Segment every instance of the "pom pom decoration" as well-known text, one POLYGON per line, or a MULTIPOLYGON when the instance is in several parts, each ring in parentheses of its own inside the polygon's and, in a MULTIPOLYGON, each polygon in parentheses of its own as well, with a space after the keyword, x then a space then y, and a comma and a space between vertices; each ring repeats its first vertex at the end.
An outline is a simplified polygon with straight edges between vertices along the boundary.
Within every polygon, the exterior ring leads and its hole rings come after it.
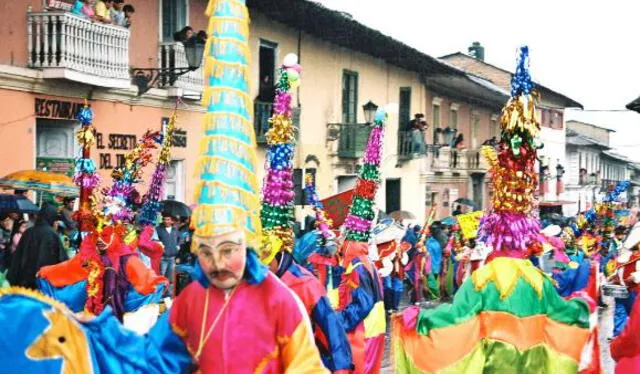
POLYGON ((367 242, 370 236, 370 232, 372 225, 372 221, 375 215, 374 210, 374 200, 379 181, 379 170, 382 153, 382 143, 384 131, 384 123, 387 117, 387 112, 383 109, 378 109, 375 116, 372 130, 367 143, 363 159, 363 163, 357 183, 353 200, 348 215, 345 220, 344 225, 346 229, 346 240, 351 241, 367 242))
POLYGON ((93 112, 85 99, 84 107, 79 110, 76 117, 81 123, 82 127, 76 134, 78 142, 82 150, 82 156, 76 159, 73 179, 74 183, 80 187, 80 196, 79 209, 73 214, 73 219, 79 222, 80 232, 88 232, 92 230, 94 219, 92 197, 95 188, 98 186, 100 179, 97 173, 95 164, 90 157, 90 149, 95 140, 95 129, 92 125, 93 117, 93 112))
POLYGON ((328 218, 323 205, 318 196, 315 186, 313 178, 311 174, 307 174, 305 178, 305 185, 304 189, 306 193, 308 202, 313 208, 316 216, 315 225, 316 229, 320 234, 318 238, 318 244, 321 249, 330 246, 334 247, 335 235, 330 229, 333 224, 333 222, 328 218))
POLYGON ((170 150, 172 142, 172 138, 177 118, 177 106, 170 117, 162 142, 162 146, 154 172, 147 192, 142 198, 142 206, 138 217, 138 221, 142 226, 147 225, 154 225, 158 223, 159 219, 159 214, 162 207, 160 202, 164 194, 164 185, 167 178, 167 174, 170 158, 170 150))
POLYGON ((539 234, 540 224, 537 218, 531 213, 535 203, 534 194, 537 187, 538 177, 534 170, 537 152, 541 144, 538 138, 540 126, 536 117, 535 102, 537 96, 528 69, 528 47, 521 47, 515 74, 511 82, 511 97, 502 111, 501 123, 502 133, 498 153, 489 148, 483 148, 482 152, 490 164, 493 189, 492 203, 493 211, 482 218, 479 230, 479 239, 494 247, 494 256, 513 256, 515 251, 520 254, 531 253, 532 248, 542 239, 539 234))
POLYGON ((266 264, 270 263, 279 251, 293 252, 293 228, 295 205, 294 207, 293 158, 295 143, 295 130, 292 119, 292 98, 289 90, 299 84, 299 73, 300 69, 297 63, 297 56, 288 53, 280 69, 280 77, 277 83, 272 116, 269 121, 270 127, 266 134, 268 147, 266 157, 265 174, 262 191, 262 209, 260 217, 263 229, 263 236, 261 252, 261 261, 266 264))
POLYGON ((133 185, 140 182, 142 177, 143 168, 149 164, 152 160, 151 151, 155 149, 159 133, 147 131, 130 153, 126 155, 124 164, 117 167, 112 171, 113 185, 109 188, 103 190, 104 197, 102 214, 109 220, 127 222, 131 222, 134 216, 133 205, 138 203, 139 194, 133 185))

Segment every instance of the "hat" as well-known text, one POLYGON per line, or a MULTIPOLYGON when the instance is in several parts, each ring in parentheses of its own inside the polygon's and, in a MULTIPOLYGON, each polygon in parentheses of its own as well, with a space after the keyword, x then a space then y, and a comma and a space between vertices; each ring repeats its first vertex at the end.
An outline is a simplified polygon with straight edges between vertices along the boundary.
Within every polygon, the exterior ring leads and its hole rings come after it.
POLYGON ((539 140, 540 125, 536 116, 534 84, 529 73, 529 47, 523 46, 520 51, 516 70, 511 81, 511 96, 502 111, 501 124, 500 150, 496 156, 491 152, 484 151, 491 165, 491 179, 493 186, 492 211, 481 219, 479 234, 480 240, 493 247, 498 254, 509 256, 508 252, 517 251, 525 254, 533 244, 540 241, 540 221, 531 213, 534 206, 534 193, 537 189, 538 176, 535 170, 538 149, 542 146, 539 140))
POLYGON ((550 225, 541 230, 541 233, 548 237, 553 237, 559 235, 562 231, 561 227, 557 225, 550 225))
POLYGON ((249 95, 249 80, 248 11, 243 1, 219 0, 210 0, 206 12, 210 19, 208 31, 209 37, 205 47, 204 86, 201 103, 206 110, 202 128, 204 132, 200 142, 199 154, 195 169, 198 180, 195 199, 198 204, 192 215, 196 238, 212 237, 241 229, 246 233, 248 245, 257 249, 261 230, 259 215, 260 211, 256 173, 256 144, 252 118, 252 101, 249 95))

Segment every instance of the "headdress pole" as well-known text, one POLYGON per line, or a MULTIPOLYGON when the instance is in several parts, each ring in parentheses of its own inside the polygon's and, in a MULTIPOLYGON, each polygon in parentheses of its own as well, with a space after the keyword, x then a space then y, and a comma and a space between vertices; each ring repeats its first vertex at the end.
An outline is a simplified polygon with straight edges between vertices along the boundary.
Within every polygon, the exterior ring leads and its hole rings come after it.
POLYGON ((244 0, 210 0, 206 12, 209 17, 208 38, 205 48, 203 106, 206 110, 202 128, 204 133, 201 139, 198 159, 195 168, 199 180, 196 186, 196 200, 198 204, 192 215, 192 222, 195 228, 194 246, 202 238, 212 237, 241 229, 246 233, 248 246, 259 249, 261 231, 260 218, 260 206, 256 176, 256 143, 252 119, 253 113, 253 102, 249 95, 249 14, 244 0))
POLYGON ((293 249, 294 234, 293 229, 295 207, 294 202, 295 195, 293 177, 293 158, 295 149, 296 131, 293 124, 292 113, 292 100, 290 89, 299 87, 299 79, 300 67, 297 63, 297 56, 290 54, 285 57, 284 62, 279 72, 280 78, 276 85, 276 92, 273 109, 273 114, 270 120, 270 128, 266 134, 268 145, 265 166, 266 171, 263 183, 262 196, 261 222, 263 228, 262 261, 267 264, 271 262, 277 253, 281 250, 291 253, 293 249))
POLYGON ((511 256, 520 257, 525 256, 533 250, 532 246, 540 240, 540 222, 532 213, 535 202, 534 194, 538 181, 534 167, 537 156, 537 150, 543 146, 538 138, 540 127, 536 114, 535 103, 536 95, 529 71, 529 48, 525 46, 520 48, 516 71, 511 82, 511 97, 502 111, 501 124, 502 131, 497 157, 489 150, 482 151, 491 165, 491 177, 493 185, 492 211, 482 218, 479 233, 479 237, 494 248, 495 256, 511 256))

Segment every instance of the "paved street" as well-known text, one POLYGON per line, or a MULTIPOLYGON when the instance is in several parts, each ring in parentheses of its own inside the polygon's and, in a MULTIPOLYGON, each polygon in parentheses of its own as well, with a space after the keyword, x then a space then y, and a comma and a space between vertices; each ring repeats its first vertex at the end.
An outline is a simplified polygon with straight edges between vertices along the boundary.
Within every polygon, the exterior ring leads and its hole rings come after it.
MULTIPOLYGON (((611 307, 600 309, 599 320, 599 331, 602 372, 605 374, 613 374, 614 372, 615 364, 610 355, 607 337, 612 334, 613 299, 609 299, 605 298, 605 302, 612 306, 611 307)), ((390 333, 389 324, 386 338, 385 353, 381 370, 381 374, 390 374, 394 372, 391 366, 390 356, 391 346, 390 333)), ((407 305, 406 300, 403 300, 404 308, 407 305)))

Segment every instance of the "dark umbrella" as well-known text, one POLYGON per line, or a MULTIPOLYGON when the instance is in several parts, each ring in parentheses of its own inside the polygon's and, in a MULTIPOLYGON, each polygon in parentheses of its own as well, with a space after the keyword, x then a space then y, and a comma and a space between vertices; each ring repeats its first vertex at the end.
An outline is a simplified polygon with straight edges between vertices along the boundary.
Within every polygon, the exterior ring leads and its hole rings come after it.
POLYGON ((453 202, 456 203, 473 207, 475 210, 476 204, 473 200, 465 198, 459 198, 453 202))
POLYGON ((186 217, 191 217, 191 209, 185 204, 181 202, 173 200, 165 200, 161 202, 163 203, 162 214, 164 215, 168 215, 179 218, 186 217))
POLYGON ((11 212, 22 213, 38 213, 40 209, 30 200, 23 196, 8 194, 0 194, 0 212, 5 213, 11 212))

